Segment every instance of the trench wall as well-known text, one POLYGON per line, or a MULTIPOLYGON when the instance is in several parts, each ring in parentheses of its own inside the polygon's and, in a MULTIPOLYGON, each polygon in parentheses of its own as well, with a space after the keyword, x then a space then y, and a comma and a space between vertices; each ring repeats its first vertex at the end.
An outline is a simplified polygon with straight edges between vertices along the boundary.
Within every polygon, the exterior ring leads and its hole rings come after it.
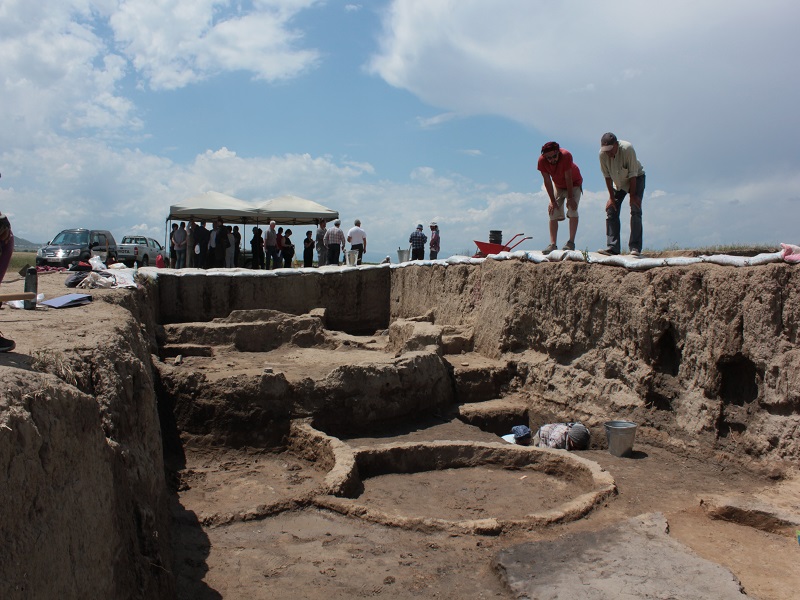
POLYGON ((98 293, 93 304, 105 307, 102 313, 90 310, 49 311, 20 322, 51 331, 47 345, 37 357, 20 354, 0 368, 0 556, 0 598, 7 600, 42 598, 78 599, 93 598, 167 599, 176 597, 170 542, 170 521, 158 412, 151 365, 154 338, 147 330, 156 324, 156 304, 152 287, 133 292, 110 290, 98 293))
POLYGON ((481 266, 461 265, 401 268, 392 271, 391 319, 408 318, 431 311, 435 324, 472 326, 475 350, 487 356, 509 358, 515 365, 518 389, 529 393, 533 409, 567 418, 579 418, 597 425, 610 418, 631 418, 638 422, 652 441, 761 459, 800 459, 800 269, 787 263, 741 268, 704 264, 635 272, 622 268, 582 263, 544 263, 487 260, 481 266))
POLYGON ((308 273, 239 271, 234 275, 209 272, 183 273, 179 275, 159 274, 158 283, 160 318, 162 323, 204 321, 227 316, 234 310, 271 309, 297 315, 306 313, 316 308, 326 308, 326 324, 329 328, 351 332, 372 332, 389 326, 389 293, 391 282, 391 271, 387 266, 356 269, 340 269, 333 267, 308 273))

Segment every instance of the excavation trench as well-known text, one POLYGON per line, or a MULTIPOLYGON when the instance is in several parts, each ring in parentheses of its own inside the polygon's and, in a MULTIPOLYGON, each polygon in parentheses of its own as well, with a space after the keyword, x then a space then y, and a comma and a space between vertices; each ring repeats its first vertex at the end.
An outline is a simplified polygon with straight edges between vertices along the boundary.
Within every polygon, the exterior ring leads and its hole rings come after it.
POLYGON ((710 495, 739 494, 773 502, 792 478, 800 450, 800 382, 795 371, 800 358, 800 274, 785 264, 743 269, 704 265, 637 272, 612 267, 488 260, 480 264, 328 269, 312 274, 161 272, 137 291, 96 291, 93 309, 40 313, 9 328, 23 354, 49 348, 27 362, 5 357, 0 372, 7 394, 0 408, 0 456, 5 461, 7 514, 1 540, 9 555, 0 575, 11 586, 8 598, 36 597, 38 592, 65 597, 220 598, 296 597, 299 580, 309 598, 349 598, 367 595, 469 597, 508 595, 512 585, 489 570, 497 551, 531 539, 541 544, 568 534, 597 530, 644 512, 664 511, 676 536, 700 554, 725 564, 762 598, 786 597, 797 583, 789 565, 779 585, 758 574, 779 570, 788 551, 775 530, 792 518, 773 519, 756 552, 749 551, 752 536, 710 520, 697 506, 716 506, 710 495), (592 448, 579 454, 518 447, 499 439, 516 424, 538 425, 578 419, 592 430, 592 448), (633 458, 609 456, 601 423, 621 417, 639 424, 633 458), (31 529, 70 532, 54 539, 45 558, 36 548, 31 529), (92 513, 97 531, 76 526, 92 513), (113 568, 97 572, 105 555, 113 568), (775 564, 758 563, 767 554, 775 564))

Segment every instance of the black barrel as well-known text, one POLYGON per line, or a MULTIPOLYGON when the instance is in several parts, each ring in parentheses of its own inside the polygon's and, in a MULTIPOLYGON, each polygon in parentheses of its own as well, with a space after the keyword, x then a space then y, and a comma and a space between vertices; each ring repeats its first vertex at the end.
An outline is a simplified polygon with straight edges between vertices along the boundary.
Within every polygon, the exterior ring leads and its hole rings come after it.
POLYGON ((496 244, 502 244, 502 230, 490 230, 489 235, 489 243, 496 244))

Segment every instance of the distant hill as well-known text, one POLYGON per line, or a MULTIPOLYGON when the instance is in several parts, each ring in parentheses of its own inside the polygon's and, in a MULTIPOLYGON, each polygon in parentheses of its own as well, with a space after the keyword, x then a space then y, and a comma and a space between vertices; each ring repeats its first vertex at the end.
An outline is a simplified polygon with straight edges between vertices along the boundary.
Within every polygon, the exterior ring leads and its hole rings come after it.
POLYGON ((25 239, 15 235, 14 240, 15 251, 36 251, 45 244, 39 243, 31 242, 25 239))

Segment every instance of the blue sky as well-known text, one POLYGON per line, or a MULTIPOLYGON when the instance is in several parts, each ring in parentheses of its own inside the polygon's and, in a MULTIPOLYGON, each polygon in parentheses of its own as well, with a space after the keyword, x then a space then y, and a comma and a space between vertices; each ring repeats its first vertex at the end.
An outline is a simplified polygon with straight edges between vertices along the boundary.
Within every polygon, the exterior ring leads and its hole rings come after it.
MULTIPOLYGON (((512 0, 380 0, 364 2, 306 0, 0 0, 0 103, 4 125, 0 130, 0 211, 9 214, 16 235, 44 242, 66 227, 105 227, 118 236, 136 232, 163 239, 168 206, 209 189, 254 202, 289 193, 338 209, 346 227, 360 217, 368 236, 369 258, 375 260, 404 247, 416 223, 440 222, 443 255, 470 252, 493 228, 534 237, 520 248, 539 249, 547 245, 547 200, 535 165, 541 145, 552 138, 571 151, 585 178, 576 247, 594 250, 604 245, 604 204, 607 196, 596 158, 601 134, 608 130, 633 143, 648 175, 644 206, 644 247, 800 242, 797 212, 800 191, 800 83, 795 62, 800 53, 800 5, 790 1, 677 0, 667 3, 512 0)), ((566 226, 561 225, 559 244, 566 242, 566 226)))

